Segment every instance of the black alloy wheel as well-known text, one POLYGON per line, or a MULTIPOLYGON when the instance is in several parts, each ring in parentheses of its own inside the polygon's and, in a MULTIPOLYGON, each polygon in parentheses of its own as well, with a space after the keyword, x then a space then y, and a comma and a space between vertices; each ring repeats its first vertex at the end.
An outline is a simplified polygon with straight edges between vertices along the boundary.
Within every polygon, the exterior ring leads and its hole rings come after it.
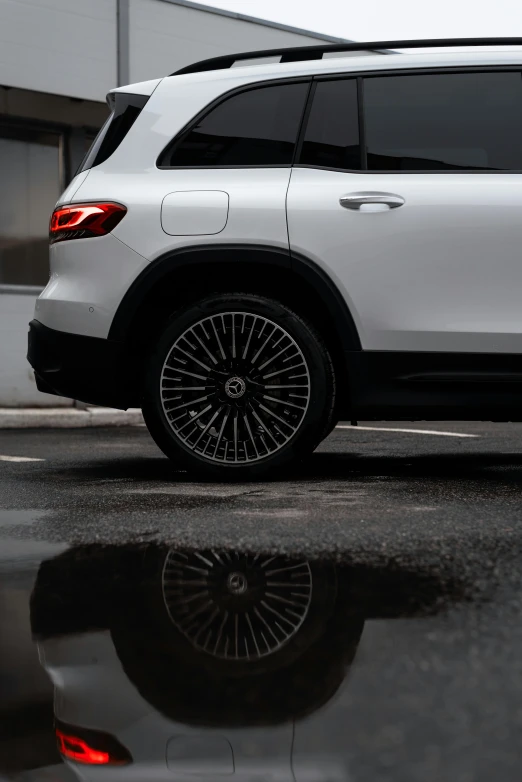
POLYGON ((214 295, 175 316, 166 328, 150 361, 144 403, 145 419, 153 437, 166 454, 192 468, 211 475, 232 475, 243 477, 263 474, 278 466, 290 463, 312 451, 326 434, 331 424, 335 399, 335 385, 331 360, 325 345, 313 329, 298 316, 279 303, 252 294, 214 295))

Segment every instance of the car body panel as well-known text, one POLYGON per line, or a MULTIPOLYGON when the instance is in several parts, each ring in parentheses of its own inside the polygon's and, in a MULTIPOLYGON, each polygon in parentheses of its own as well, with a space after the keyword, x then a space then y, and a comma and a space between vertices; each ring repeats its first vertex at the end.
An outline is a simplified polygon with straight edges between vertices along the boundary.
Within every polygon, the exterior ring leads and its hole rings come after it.
POLYGON ((297 167, 293 171, 288 196, 288 218, 291 251, 307 253, 335 280, 352 310, 364 350, 522 353, 522 318, 520 313, 522 226, 522 174, 504 173, 351 173, 297 167), (340 197, 360 191, 382 191, 400 195, 406 203, 399 208, 376 212, 346 209, 340 205, 340 197))

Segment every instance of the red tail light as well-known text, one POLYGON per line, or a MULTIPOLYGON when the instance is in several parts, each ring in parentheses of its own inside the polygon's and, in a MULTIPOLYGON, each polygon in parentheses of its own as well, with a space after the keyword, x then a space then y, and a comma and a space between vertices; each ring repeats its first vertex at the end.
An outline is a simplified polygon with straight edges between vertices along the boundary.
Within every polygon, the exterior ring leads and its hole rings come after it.
POLYGON ((110 233, 123 218, 127 211, 126 207, 115 203, 92 203, 88 204, 76 204, 55 209, 51 217, 50 226, 50 243, 78 238, 84 238, 100 236, 110 233))
POLYGON ((55 729, 59 752, 66 758, 77 763, 89 765, 102 765, 121 766, 132 762, 132 758, 127 750, 112 736, 103 732, 66 725, 57 721, 57 725, 55 729))

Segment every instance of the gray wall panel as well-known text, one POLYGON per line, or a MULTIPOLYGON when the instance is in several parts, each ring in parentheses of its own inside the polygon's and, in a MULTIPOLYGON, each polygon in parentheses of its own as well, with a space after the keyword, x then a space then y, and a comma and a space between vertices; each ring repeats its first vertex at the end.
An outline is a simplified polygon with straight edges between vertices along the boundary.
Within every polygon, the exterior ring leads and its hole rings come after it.
POLYGON ((133 82, 165 76, 194 61, 229 53, 250 50, 303 45, 319 44, 324 38, 304 35, 256 23, 159 0, 130 0, 130 75, 133 82))
POLYGON ((0 0, 0 84, 94 100, 104 100, 108 90, 116 85, 116 0, 0 0))
POLYGON ((11 294, 0 291, 0 407, 23 406, 52 407, 72 405, 72 401, 55 396, 41 393, 36 387, 33 371, 26 359, 28 324, 33 318, 36 295, 20 294, 11 294))

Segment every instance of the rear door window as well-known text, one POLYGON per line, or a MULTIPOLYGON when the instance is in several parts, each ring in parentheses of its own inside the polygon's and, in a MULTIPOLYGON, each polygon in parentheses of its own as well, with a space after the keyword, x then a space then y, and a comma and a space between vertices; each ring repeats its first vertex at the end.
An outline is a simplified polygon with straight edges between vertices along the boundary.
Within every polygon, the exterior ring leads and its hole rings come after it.
POLYGON ((368 170, 379 171, 487 171, 522 170, 522 78, 520 72, 498 72, 441 73, 372 77, 364 79, 364 117, 368 170))
POLYGON ((319 81, 316 85, 299 161, 300 165, 347 170, 359 170, 361 166, 361 151, 359 139, 359 126, 357 88, 357 83, 355 78, 319 81))
POLYGON ((231 95, 197 121, 193 126, 168 146, 158 160, 158 167, 204 167, 291 166, 310 82, 297 82, 259 87, 231 95))

